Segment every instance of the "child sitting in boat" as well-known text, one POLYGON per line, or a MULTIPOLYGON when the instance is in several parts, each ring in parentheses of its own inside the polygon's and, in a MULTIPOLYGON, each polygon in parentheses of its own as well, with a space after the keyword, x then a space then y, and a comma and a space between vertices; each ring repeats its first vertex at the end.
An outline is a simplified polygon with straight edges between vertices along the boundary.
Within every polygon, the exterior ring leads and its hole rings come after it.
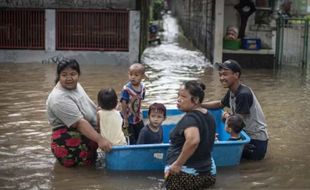
MULTIPOLYGON (((227 118, 225 124, 225 130, 230 134, 230 138, 228 140, 236 141, 238 140, 242 140, 240 134, 242 130, 245 126, 242 116, 239 114, 234 114, 226 117, 227 118)), ((230 114, 226 112, 222 115, 226 114, 230 114)))
POLYGON ((117 94, 113 88, 109 88, 107 89, 101 89, 98 93, 97 98, 98 104, 101 109, 97 112, 97 126, 100 130, 100 134, 109 140, 112 144, 113 145, 125 145, 127 144, 125 136, 122 130, 123 120, 119 111, 115 110, 118 102, 117 94))
POLYGON ((137 142, 137 144, 149 144, 162 143, 163 141, 163 133, 162 124, 163 122, 166 118, 166 109, 164 105, 160 103, 154 103, 149 106, 148 115, 149 123, 141 129, 137 142))

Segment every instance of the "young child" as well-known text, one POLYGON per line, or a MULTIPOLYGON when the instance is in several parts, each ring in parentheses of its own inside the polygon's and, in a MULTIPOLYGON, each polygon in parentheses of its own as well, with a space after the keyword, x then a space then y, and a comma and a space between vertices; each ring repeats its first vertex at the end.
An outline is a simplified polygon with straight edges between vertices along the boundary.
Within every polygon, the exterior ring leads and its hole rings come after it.
POLYGON ((117 105, 118 102, 116 93, 114 89, 110 88, 106 89, 101 89, 98 93, 97 97, 98 105, 99 105, 101 109, 97 112, 97 125, 100 130, 100 134, 106 138, 114 145, 126 145, 126 139, 122 130, 123 119, 122 118, 119 112, 115 109, 117 105))
POLYGON ((136 144, 140 131, 144 126, 143 119, 142 121, 141 102, 145 96, 145 87, 141 81, 145 76, 145 66, 139 63, 133 63, 129 68, 128 73, 129 81, 123 88, 121 95, 121 99, 122 115, 124 119, 124 126, 127 127, 128 132, 129 136, 130 144, 136 144))
POLYGON ((139 137, 137 141, 137 144, 149 144, 162 143, 163 141, 163 130, 161 125, 166 118, 166 109, 164 105, 160 103, 154 103, 149 106, 148 114, 149 124, 143 127, 141 131, 140 132, 139 137))
POLYGON ((235 115, 231 115, 226 118, 225 129, 229 134, 230 132, 230 138, 227 140, 231 140, 235 141, 238 140, 242 140, 241 136, 240 135, 241 130, 245 127, 242 116, 239 114, 233 114, 235 115))

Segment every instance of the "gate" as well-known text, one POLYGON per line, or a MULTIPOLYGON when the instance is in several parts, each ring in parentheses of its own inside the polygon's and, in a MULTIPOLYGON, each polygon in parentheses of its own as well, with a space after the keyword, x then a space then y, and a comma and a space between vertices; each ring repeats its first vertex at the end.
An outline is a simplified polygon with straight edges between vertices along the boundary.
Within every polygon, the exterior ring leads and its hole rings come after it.
POLYGON ((305 67, 307 66, 308 57, 308 53, 309 21, 308 19, 293 18, 293 19, 284 18, 280 17, 277 21, 276 52, 276 60, 275 62, 277 66, 285 65, 289 65, 305 67))

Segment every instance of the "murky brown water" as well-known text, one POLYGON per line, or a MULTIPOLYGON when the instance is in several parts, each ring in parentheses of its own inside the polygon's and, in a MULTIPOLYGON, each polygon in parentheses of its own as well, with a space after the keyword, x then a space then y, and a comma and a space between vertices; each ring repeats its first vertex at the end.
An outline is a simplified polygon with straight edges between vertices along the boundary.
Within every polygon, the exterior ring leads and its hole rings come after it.
MULTIPOLYGON (((51 129, 47 123, 45 102, 49 92, 53 87, 56 65, 52 64, 4 64, 0 63, 0 189, 93 189, 116 190, 151 190, 160 189, 163 179, 162 172, 115 172, 107 171, 101 167, 67 169, 59 165, 55 160, 49 148, 51 129)), ((212 189, 310 189, 310 120, 310 71, 301 72, 298 68, 283 68, 278 71, 258 69, 254 70, 244 70, 242 76, 243 82, 252 88, 260 101, 266 117, 270 136, 269 149, 265 160, 258 162, 243 161, 239 166, 218 168, 216 185, 212 189)), ((175 105, 176 94, 180 84, 183 80, 198 79, 204 81, 207 86, 206 100, 214 100, 223 96, 226 90, 221 87, 218 78, 218 72, 212 69, 200 53, 180 48, 171 38, 175 38, 176 31, 173 27, 170 33, 171 37, 160 46, 148 48, 144 53, 143 60, 147 65, 147 72, 148 78, 144 81, 147 88, 146 100, 142 103, 146 106, 155 101, 159 101, 169 105, 175 105)), ((114 87, 118 93, 127 80, 127 65, 90 65, 81 65, 82 74, 80 81, 91 98, 95 101, 97 93, 101 87, 114 87)))
MULTIPOLYGON (((78 168, 66 169, 59 165, 52 156, 49 147, 51 129, 48 125, 46 117, 45 102, 47 96, 53 85, 55 65, 49 64, 0 64, 0 189, 105 189, 109 190, 142 189, 159 189, 162 182, 162 172, 139 172, 131 173, 106 171, 100 167, 88 168, 78 168)), ((262 105, 269 125, 270 139, 269 151, 265 160, 258 162, 242 162, 239 167, 219 168, 217 182, 214 189, 248 189, 252 188, 263 189, 310 189, 310 178, 310 142, 309 138, 310 132, 309 111, 310 101, 310 71, 301 76, 300 69, 285 68, 278 72, 270 70, 245 70, 243 74, 243 82, 251 86, 256 93, 262 105)), ((81 83, 94 101, 98 90, 102 87, 112 86, 119 92, 127 79, 127 65, 82 65, 82 72, 81 83)), ((177 88, 170 87, 170 91, 161 89, 173 84, 153 82, 151 75, 149 80, 145 81, 148 91, 145 106, 153 101, 165 101, 169 104, 174 104, 174 99, 177 88)), ((207 84, 207 100, 214 100, 223 95, 225 91, 220 85, 217 72, 208 67, 196 76, 207 84)), ((173 77, 176 85, 189 74, 184 71, 190 71, 195 77, 195 68, 178 71, 180 75, 173 77)), ((158 76, 162 81, 166 77, 170 77, 174 74, 164 75, 160 71, 158 76)), ((150 66, 147 73, 153 73, 150 66)))

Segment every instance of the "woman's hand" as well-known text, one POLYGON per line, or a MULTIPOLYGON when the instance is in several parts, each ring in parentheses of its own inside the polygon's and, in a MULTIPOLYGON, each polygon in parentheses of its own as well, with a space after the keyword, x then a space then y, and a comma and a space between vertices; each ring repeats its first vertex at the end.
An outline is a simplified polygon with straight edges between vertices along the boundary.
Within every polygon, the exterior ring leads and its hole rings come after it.
POLYGON ((168 173, 174 175, 174 174, 178 174, 181 170, 182 166, 178 165, 175 161, 170 167, 168 173))
POLYGON ((82 118, 83 119, 81 119, 73 125, 70 127, 75 127, 84 135, 88 138, 97 143, 99 147, 100 148, 105 151, 110 151, 112 147, 112 145, 110 141, 103 137, 98 133, 96 131, 89 123, 88 121, 82 118))
POLYGON ((99 139, 97 143, 98 143, 98 147, 104 151, 109 152, 112 148, 112 143, 108 140, 102 137, 102 138, 99 139))

